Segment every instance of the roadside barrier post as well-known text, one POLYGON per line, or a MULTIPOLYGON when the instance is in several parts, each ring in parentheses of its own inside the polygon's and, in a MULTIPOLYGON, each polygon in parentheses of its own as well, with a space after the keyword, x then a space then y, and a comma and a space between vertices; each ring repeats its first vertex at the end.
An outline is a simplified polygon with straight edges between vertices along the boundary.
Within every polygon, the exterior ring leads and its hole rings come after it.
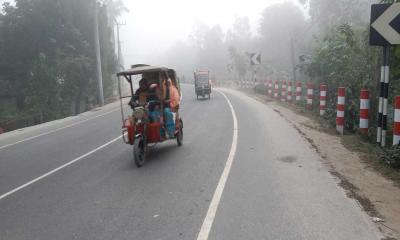
POLYGON ((327 86, 325 84, 321 84, 320 87, 320 116, 321 116, 325 115, 326 107, 326 100, 327 86))
POLYGON ((308 110, 312 110, 313 106, 313 96, 314 92, 313 89, 313 83, 308 83, 307 86, 307 108, 308 110))
POLYGON ((268 85, 268 95, 271 96, 272 96, 272 80, 269 80, 268 85))
POLYGON ((289 81, 288 85, 288 89, 287 98, 288 102, 292 102, 292 81, 289 81))
POLYGON ((287 90, 286 81, 284 80, 282 80, 281 85, 281 100, 282 102, 286 102, 286 96, 287 90))
POLYGON ((368 131, 369 123, 369 110, 370 106, 369 101, 369 91, 364 89, 363 88, 360 92, 360 117, 359 128, 360 132, 364 133, 365 135, 368 131))
POLYGON ((400 139, 400 96, 396 96, 395 99, 395 106, 394 121, 393 138, 393 145, 399 145, 400 139))
POLYGON ((343 135, 344 129, 344 120, 345 102, 345 88, 343 87, 339 87, 338 89, 337 108, 337 109, 336 128, 339 133, 343 135))
POLYGON ((277 99, 278 99, 279 95, 279 83, 276 79, 274 87, 274 98, 277 99))
POLYGON ((302 91, 302 84, 301 82, 297 82, 296 87, 296 101, 301 101, 302 91))

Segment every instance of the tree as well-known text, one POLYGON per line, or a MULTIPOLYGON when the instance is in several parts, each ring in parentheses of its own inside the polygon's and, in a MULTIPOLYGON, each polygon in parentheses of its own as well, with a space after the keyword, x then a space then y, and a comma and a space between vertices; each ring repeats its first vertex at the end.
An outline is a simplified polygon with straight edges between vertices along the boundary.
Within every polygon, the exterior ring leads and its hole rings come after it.
POLYGON ((191 77, 193 76, 193 71, 196 66, 198 61, 197 58, 197 52, 195 47, 191 45, 186 41, 178 41, 170 47, 163 55, 163 57, 161 57, 161 61, 175 69, 178 69, 180 74, 191 77), (173 56, 180 56, 178 57, 171 57, 173 56))
POLYGON ((216 25, 211 28, 204 24, 198 24, 194 26, 193 34, 190 37, 190 39, 195 48, 197 53, 196 58, 196 64, 195 68, 208 68, 215 74, 221 78, 221 77, 226 75, 226 65, 228 62, 228 58, 227 49, 224 40, 224 34, 221 27, 218 25, 216 25))
POLYGON ((263 12, 260 23, 259 32, 261 36, 260 41, 260 47, 262 50, 263 55, 273 68, 279 71, 291 72, 293 67, 293 61, 292 56, 294 49, 290 48, 292 43, 296 45, 296 49, 300 49, 303 47, 305 39, 303 34, 307 28, 307 24, 303 13, 301 9, 292 3, 287 2, 280 4, 276 4, 266 8, 263 12))
POLYGON ((238 50, 243 52, 250 51, 252 47, 252 36, 249 18, 247 17, 236 17, 233 24, 232 28, 227 31, 226 41, 229 46, 238 49, 238 50))
POLYGON ((366 26, 369 20, 369 11, 371 3, 375 3, 377 1, 367 0, 337 0, 333 1, 329 0, 301 0, 300 2, 309 7, 309 13, 311 17, 312 22, 317 26, 320 31, 328 30, 331 27, 346 23, 350 24, 354 26, 366 26))
MULTIPOLYGON (((77 114, 86 109, 88 105, 94 104, 96 97, 95 66, 94 62, 95 56, 93 36, 93 21, 94 17, 93 0, 15 0, 15 6, 5 2, 0 13, 0 71, 0 101, 5 94, 2 90, 7 89, 7 96, 11 96, 15 99, 17 110, 20 114, 39 112, 43 122, 72 114, 77 114)), ((112 77, 116 70, 116 64, 115 49, 113 39, 113 23, 109 20, 118 16, 124 9, 121 0, 109 0, 107 5, 100 6, 98 17, 101 24, 99 29, 102 55, 103 75, 106 96, 111 95, 113 87, 112 77)))
POLYGON ((247 72, 248 67, 248 61, 246 61, 247 56, 245 56, 245 54, 239 52, 235 47, 231 46, 230 46, 228 52, 229 50, 229 55, 232 63, 233 69, 234 69, 239 81, 244 79, 245 76, 247 72))

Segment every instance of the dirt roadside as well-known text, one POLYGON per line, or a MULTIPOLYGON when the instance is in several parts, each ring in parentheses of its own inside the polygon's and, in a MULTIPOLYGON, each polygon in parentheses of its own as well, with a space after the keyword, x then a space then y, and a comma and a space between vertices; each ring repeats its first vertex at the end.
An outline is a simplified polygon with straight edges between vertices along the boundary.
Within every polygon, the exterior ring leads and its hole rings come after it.
POLYGON ((389 239, 400 239, 400 188, 392 181, 375 170, 365 159, 367 157, 364 153, 350 150, 344 146, 342 137, 333 132, 321 131, 322 125, 314 120, 305 116, 298 114, 293 110, 283 104, 275 102, 267 96, 253 93, 247 91, 246 94, 270 107, 292 125, 311 145, 320 156, 322 160, 329 168, 331 173, 340 180, 340 186, 344 188, 348 197, 356 199, 360 205, 367 213, 375 223, 380 231, 389 239))

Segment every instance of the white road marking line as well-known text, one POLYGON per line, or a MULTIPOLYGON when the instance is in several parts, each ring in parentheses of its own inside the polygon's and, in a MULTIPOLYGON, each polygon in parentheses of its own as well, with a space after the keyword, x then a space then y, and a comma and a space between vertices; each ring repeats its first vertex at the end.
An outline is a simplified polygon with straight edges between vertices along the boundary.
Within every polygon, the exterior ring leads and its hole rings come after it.
POLYGON ((205 218, 197 238, 197 240, 207 240, 209 236, 211 228, 213 224, 219 204, 232 166, 236 151, 237 147, 238 133, 238 127, 236 114, 232 104, 227 96, 223 92, 216 90, 219 93, 225 98, 230 108, 232 114, 233 120, 233 138, 231 147, 229 155, 226 164, 215 191, 205 218))
POLYGON ((67 125, 63 127, 59 128, 37 135, 24 139, 19 141, 1 146, 0 145, 0 150, 4 149, 11 146, 37 138, 43 136, 56 132, 57 132, 64 129, 75 126, 88 121, 91 120, 104 116, 108 114, 116 111, 120 109, 118 108, 96 116, 94 117, 88 118, 84 120, 71 124, 67 125))
POLYGON ((115 142, 120 139, 121 139, 121 136, 118 136, 118 137, 98 147, 87 153, 82 155, 63 165, 34 179, 10 191, 0 196, 0 200, 1 200, 25 188, 49 176, 72 164, 82 159, 111 144, 115 142))

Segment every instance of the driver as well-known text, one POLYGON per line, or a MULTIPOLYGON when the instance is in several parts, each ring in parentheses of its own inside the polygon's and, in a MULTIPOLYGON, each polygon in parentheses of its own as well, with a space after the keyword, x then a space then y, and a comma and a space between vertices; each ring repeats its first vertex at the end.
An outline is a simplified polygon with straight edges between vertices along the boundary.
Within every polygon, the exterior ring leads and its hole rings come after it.
POLYGON ((136 91, 134 95, 132 97, 129 103, 129 104, 132 108, 136 105, 138 104, 140 105, 144 105, 148 102, 151 101, 156 100, 156 95, 154 90, 150 88, 149 82, 147 79, 143 78, 139 81, 139 87, 136 91))

